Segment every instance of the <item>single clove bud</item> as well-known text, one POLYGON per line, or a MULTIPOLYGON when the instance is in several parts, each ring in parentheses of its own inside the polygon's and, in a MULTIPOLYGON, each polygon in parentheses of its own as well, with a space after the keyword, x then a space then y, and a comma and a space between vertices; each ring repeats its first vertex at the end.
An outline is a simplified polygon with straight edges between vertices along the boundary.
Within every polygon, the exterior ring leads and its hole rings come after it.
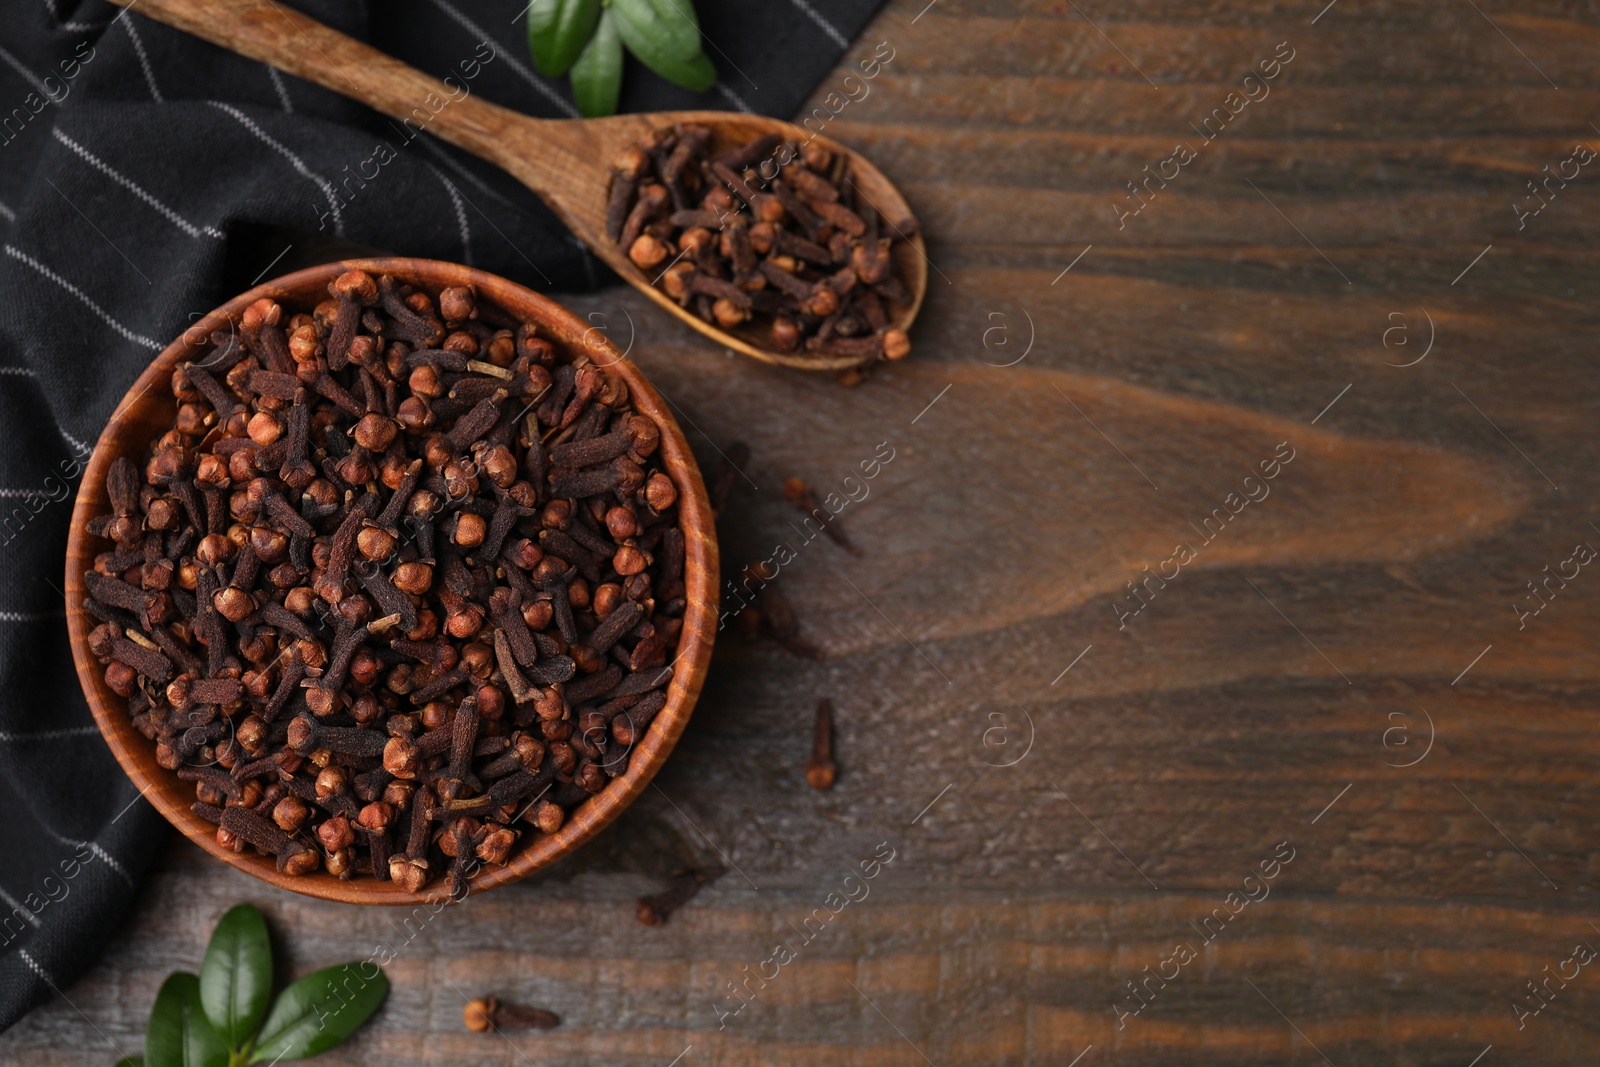
POLYGON ((463 1023, 468 1030, 477 1033, 510 1029, 552 1029, 560 1025, 560 1018, 554 1013, 545 1010, 500 1002, 496 996, 470 1000, 463 1009, 463 1023))
POLYGON ((694 897, 703 886, 715 881, 724 872, 720 870, 705 871, 692 870, 681 873, 672 878, 667 889, 660 893, 639 898, 636 904, 636 919, 646 926, 659 926, 665 924, 670 915, 694 897))
POLYGON ((832 756, 832 707, 831 700, 824 698, 819 701, 816 712, 812 755, 805 768, 806 780, 811 787, 819 791, 828 790, 835 784, 837 768, 832 756))
POLYGON ((307 847, 285 833, 275 823, 242 807, 230 807, 223 810, 219 823, 221 827, 246 842, 276 857, 279 870, 293 877, 313 872, 320 862, 317 852, 307 847))

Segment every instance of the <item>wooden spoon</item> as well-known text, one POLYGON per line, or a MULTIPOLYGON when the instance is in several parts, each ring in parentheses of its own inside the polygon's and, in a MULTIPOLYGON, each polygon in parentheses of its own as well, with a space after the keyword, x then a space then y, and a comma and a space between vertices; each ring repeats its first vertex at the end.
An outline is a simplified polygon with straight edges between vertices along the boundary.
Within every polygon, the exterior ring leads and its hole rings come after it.
POLYGON ((927 265, 923 242, 910 209, 898 191, 876 167, 839 144, 781 120, 729 112, 701 111, 634 114, 587 120, 537 120, 461 92, 274 0, 111 0, 151 18, 361 102, 393 118, 407 121, 509 172, 543 200, 571 230, 624 279, 678 317, 722 345, 768 363, 809 370, 836 370, 858 365, 862 359, 780 352, 769 347, 769 338, 754 329, 723 330, 683 308, 652 283, 603 232, 612 157, 653 129, 684 123, 701 124, 714 130, 713 152, 724 152, 768 133, 815 143, 849 157, 857 189, 881 214, 891 230, 911 236, 892 245, 894 269, 910 299, 890 309, 894 327, 908 329, 919 309, 926 291, 927 265))

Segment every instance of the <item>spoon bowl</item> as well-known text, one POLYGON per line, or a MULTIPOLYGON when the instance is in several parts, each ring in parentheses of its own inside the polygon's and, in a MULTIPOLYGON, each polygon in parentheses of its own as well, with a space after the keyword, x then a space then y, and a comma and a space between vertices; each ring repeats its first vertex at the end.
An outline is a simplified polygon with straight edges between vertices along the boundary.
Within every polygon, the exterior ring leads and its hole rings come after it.
POLYGON ((858 192, 880 212, 888 233, 904 237, 890 246, 894 271, 908 298, 888 308, 892 326, 905 330, 914 322, 926 292, 927 258, 914 215, 896 187, 871 162, 837 142, 776 118, 720 111, 662 112, 580 120, 536 120, 449 86, 274 0, 111 0, 139 13, 358 101, 398 120, 411 119, 420 102, 442 100, 437 110, 428 102, 429 132, 507 171, 540 197, 589 248, 623 278, 668 311, 723 346, 768 363, 814 371, 836 371, 876 359, 788 353, 771 349, 759 330, 745 326, 731 332, 701 319, 653 284, 656 274, 640 271, 604 233, 604 215, 611 177, 609 160, 652 130, 683 124, 700 124, 713 130, 713 149, 724 153, 771 132, 802 143, 813 142, 849 159, 858 192))
POLYGON ((907 301, 890 306, 891 326, 908 329, 920 309, 926 288, 927 266, 923 240, 911 211, 897 188, 874 165, 841 144, 784 121, 761 116, 719 111, 687 111, 624 115, 594 120, 563 121, 522 119, 534 128, 513 134, 525 138, 525 149, 501 165, 544 199, 560 218, 614 271, 667 310, 719 344, 767 363, 808 370, 838 370, 862 364, 860 358, 797 354, 770 349, 763 329, 747 325, 727 331, 683 308, 655 283, 663 270, 641 271, 604 232, 605 204, 611 176, 609 160, 653 130, 693 123, 713 130, 712 154, 720 155, 771 133, 802 143, 809 141, 850 159, 850 173, 860 195, 885 219, 885 233, 899 237, 890 247, 894 273, 908 293, 907 301), (569 154, 554 160, 553 149, 570 144, 569 154))

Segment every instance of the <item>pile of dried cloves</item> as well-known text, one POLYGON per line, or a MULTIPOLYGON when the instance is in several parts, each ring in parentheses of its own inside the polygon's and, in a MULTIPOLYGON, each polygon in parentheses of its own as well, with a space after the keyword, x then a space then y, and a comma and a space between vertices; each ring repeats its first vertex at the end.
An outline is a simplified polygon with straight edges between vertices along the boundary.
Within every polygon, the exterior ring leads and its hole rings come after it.
POLYGON ((773 349, 862 360, 904 358, 911 348, 905 331, 891 325, 893 307, 909 297, 893 270, 891 245, 908 237, 909 220, 886 228, 876 208, 861 194, 849 171, 849 160, 810 140, 802 145, 771 133, 719 157, 712 157, 712 130, 697 125, 658 130, 614 158, 606 219, 607 237, 620 245, 635 265, 650 274, 667 294, 706 321, 730 330, 754 319, 767 326, 773 349))
POLYGON ((388 878, 416 893, 448 868, 451 893, 463 894, 476 863, 506 864, 523 835, 556 833, 570 812, 626 770, 632 749, 664 704, 684 614, 684 538, 678 522, 678 487, 660 459, 658 425, 632 409, 625 384, 460 286, 436 293, 357 270, 337 277, 326 301, 299 311, 262 298, 172 377, 177 419, 139 467, 125 456, 108 467, 109 512, 91 521, 91 532, 112 542, 85 576, 92 651, 162 766, 195 783, 195 811, 216 825, 220 846, 275 855, 280 871, 388 878))

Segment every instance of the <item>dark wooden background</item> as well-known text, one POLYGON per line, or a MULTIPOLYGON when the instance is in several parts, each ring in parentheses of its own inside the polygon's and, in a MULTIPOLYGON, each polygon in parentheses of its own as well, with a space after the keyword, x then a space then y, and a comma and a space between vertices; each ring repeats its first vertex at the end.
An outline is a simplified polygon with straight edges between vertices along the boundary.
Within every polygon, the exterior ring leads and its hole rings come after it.
POLYGON ((1586 167, 1519 231, 1513 204, 1534 206, 1525 183, 1600 138, 1599 14, 1591 3, 1492 0, 1217 3, 1206 0, 894 0, 841 64, 841 74, 887 39, 896 58, 827 132, 873 155, 921 213, 935 270, 913 357, 853 389, 731 358, 621 289, 569 303, 599 313, 678 408, 705 463, 737 438, 754 454, 724 521, 724 560, 737 565, 796 538, 778 487, 798 475, 827 493, 886 440, 897 456, 842 517, 860 559, 819 538, 781 576, 821 663, 735 637, 723 640, 695 720, 658 783, 613 829, 562 870, 444 911, 407 942, 404 912, 325 904, 266 889, 174 840, 100 964, 0 1039, 0 1060, 99 1065, 138 1048, 146 1010, 166 972, 196 967, 214 918, 241 898, 263 906, 297 972, 395 947, 384 1013, 326 1064, 1145 1064, 1235 1063, 1424 1064, 1593 1063, 1600 974, 1588 966, 1520 1029, 1513 1005, 1584 942, 1600 948, 1596 625, 1600 572, 1584 566, 1522 630, 1512 604, 1584 542, 1597 547, 1596 166, 1586 167), (1112 204, 1159 161, 1283 42, 1295 55, 1270 86, 1120 231, 1112 204), (714 1007, 883 841, 896 859, 723 1029, 714 1007), (460 1028, 463 996, 492 992, 562 1014, 559 1031, 478 1038, 460 1028), (659 930, 635 923, 632 900, 682 865, 736 867, 659 930), (837 706, 840 784, 820 795, 802 782, 812 707, 823 694, 837 706), (1296 457, 1209 545, 1191 531, 1282 441, 1296 457), (1208 945, 1194 928, 1286 840, 1296 858, 1208 945), (1182 541, 1199 554, 1121 631, 1114 602, 1182 541), (1199 956, 1120 1029, 1112 1006, 1185 941, 1199 956))

